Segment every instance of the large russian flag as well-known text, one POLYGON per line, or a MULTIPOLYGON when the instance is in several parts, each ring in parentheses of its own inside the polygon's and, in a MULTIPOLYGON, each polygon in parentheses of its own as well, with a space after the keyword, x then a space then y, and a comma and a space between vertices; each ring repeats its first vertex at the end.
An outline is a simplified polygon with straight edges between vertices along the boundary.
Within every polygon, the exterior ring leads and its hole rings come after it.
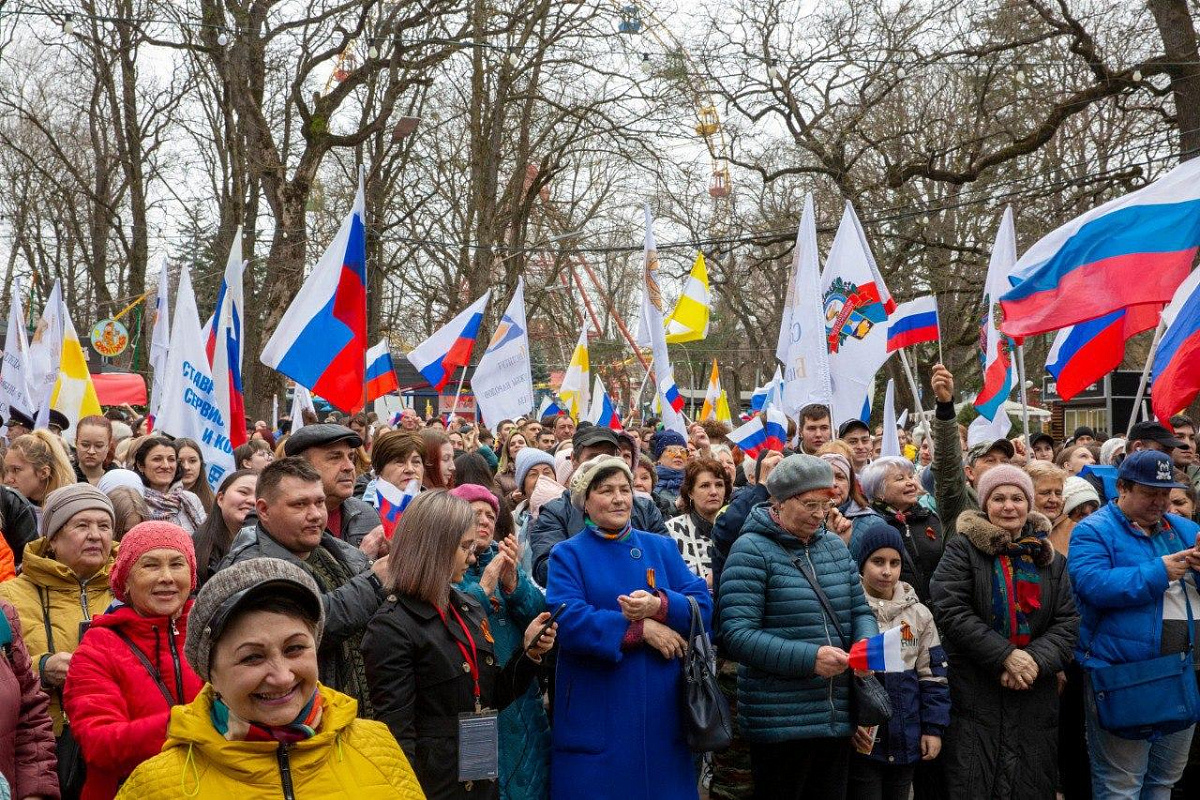
POLYGON ((937 304, 935 295, 927 295, 899 305, 889 319, 887 342, 887 352, 893 352, 905 347, 924 342, 936 342, 940 337, 937 304))
POLYGON ((456 370, 469 364, 471 354, 479 333, 490 294, 490 290, 421 343, 407 355, 408 360, 439 393, 452 378, 456 370))
POLYGON ((1152 408, 1159 421, 1168 426, 1170 417, 1181 412, 1193 402, 1200 390, 1200 269, 1191 273, 1177 291, 1171 302, 1163 312, 1163 320, 1166 326, 1155 353, 1152 369, 1152 408))
POLYGON ((1116 311, 1099 318, 1074 325, 1058 332, 1047 357, 1046 369, 1056 379, 1058 395, 1066 402, 1119 366, 1124 356, 1126 342, 1135 335, 1154 327, 1158 320, 1160 304, 1143 304, 1116 311))
POLYGON ((391 356, 389 343, 386 338, 367 351, 366 358, 365 380, 366 386, 366 400, 370 401, 386 395, 399 389, 398 381, 391 356))
POLYGON ((261 362, 291 378, 343 411, 356 411, 362 404, 366 349, 366 294, 365 207, 362 173, 352 211, 343 221, 336 235, 288 308, 261 354, 261 362))
POLYGON ((1109 202, 1069 222, 1041 239, 1022 256, 1014 270, 1014 286, 1000 298, 1005 319, 1001 327, 1006 334, 1019 337, 1043 333, 1103 316, 1121 308, 1139 304, 1169 302, 1181 282, 1187 277, 1200 245, 1200 160, 1193 159, 1180 165, 1149 186, 1109 202))
POLYGON ((214 381, 214 398, 227 423, 227 430, 231 446, 235 448, 246 443, 248 439, 245 421, 245 406, 242 379, 244 302, 243 279, 246 263, 242 256, 242 230, 239 226, 232 243, 223 279, 218 294, 213 323, 205 346, 214 381))

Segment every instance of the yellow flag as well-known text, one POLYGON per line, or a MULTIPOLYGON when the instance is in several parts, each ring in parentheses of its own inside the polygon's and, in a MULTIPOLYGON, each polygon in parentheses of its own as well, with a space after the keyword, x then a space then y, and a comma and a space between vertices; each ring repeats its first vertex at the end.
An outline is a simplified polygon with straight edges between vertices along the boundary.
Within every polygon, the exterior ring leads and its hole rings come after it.
POLYGON ((90 376, 79 339, 70 317, 64 312, 63 318, 64 330, 59 376, 51 396, 51 407, 63 413, 70 421, 71 429, 76 429, 80 419, 87 416, 101 414, 101 408, 96 391, 90 376))
POLYGON ((717 405, 716 418, 718 422, 732 423, 732 418, 729 407, 726 391, 722 389, 719 400, 717 405))
POLYGON ((587 335, 589 323, 585 322, 571 360, 558 392, 559 396, 572 419, 578 421, 587 417, 590 386, 590 372, 587 335))
POLYGON ((705 339, 708 331, 710 308, 710 292, 705 260, 702 253, 698 253, 682 294, 670 316, 666 321, 666 342, 671 343, 680 343, 705 339))

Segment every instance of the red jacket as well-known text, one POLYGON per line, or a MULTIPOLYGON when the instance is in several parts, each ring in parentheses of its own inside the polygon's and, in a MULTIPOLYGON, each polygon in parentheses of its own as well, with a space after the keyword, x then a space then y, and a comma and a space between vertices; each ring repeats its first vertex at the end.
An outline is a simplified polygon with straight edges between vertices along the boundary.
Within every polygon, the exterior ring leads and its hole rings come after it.
POLYGON ((116 630, 124 632, 155 667, 174 706, 192 702, 204 684, 183 658, 187 616, 194 601, 188 601, 181 616, 173 623, 165 617, 143 617, 128 605, 96 617, 72 658, 64 688, 64 706, 72 731, 82 750, 86 764, 86 782, 80 800, 113 800, 121 780, 129 776, 138 765, 159 753, 166 739, 170 708, 157 682, 116 630))
POLYGON ((21 637, 19 618, 14 608, 6 601, 0 600, 0 606, 14 634, 8 655, 0 654, 0 772, 12 786, 12 798, 42 796, 55 799, 59 797, 59 786, 56 771, 55 739, 48 711, 49 703, 47 695, 39 688, 38 681, 31 671, 30 657, 21 637))

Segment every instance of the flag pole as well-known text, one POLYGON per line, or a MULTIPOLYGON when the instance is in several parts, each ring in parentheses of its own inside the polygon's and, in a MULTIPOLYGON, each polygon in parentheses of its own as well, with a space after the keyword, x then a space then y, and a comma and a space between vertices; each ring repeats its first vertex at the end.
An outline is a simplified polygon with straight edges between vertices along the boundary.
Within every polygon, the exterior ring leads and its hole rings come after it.
POLYGON ((914 401, 914 405, 924 421, 925 412, 920 399, 919 386, 913 369, 906 354, 906 348, 900 348, 899 353, 901 362, 912 392, 914 401))
POLYGON ((1022 417, 1027 457, 1032 452, 1029 419, 1029 411, 1027 399, 1026 376, 1023 343, 1017 345, 1017 364, 1019 387, 1019 397, 1022 408, 1022 417))
POLYGON ((463 365, 462 369, 463 371, 457 386, 453 405, 449 415, 451 418, 456 415, 459 401, 468 366, 469 365, 463 365))
POLYGON ((1166 327, 1165 321, 1161 315, 1144 365, 1132 410, 1126 433, 1134 426, 1141 411, 1142 402, 1148 382, 1150 372, 1158 345, 1166 327))

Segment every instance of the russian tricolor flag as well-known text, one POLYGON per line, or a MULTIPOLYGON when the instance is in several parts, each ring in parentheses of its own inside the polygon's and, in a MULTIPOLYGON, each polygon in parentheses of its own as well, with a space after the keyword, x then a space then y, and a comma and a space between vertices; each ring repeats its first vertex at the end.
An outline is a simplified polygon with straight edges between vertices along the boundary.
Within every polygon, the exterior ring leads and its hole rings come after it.
POLYGON ((904 626, 899 626, 859 641, 853 644, 848 654, 848 665, 852 670, 879 672, 902 672, 906 669, 902 652, 902 646, 904 626))
POLYGON ((889 319, 887 342, 887 352, 893 352, 902 348, 924 342, 936 342, 940 337, 936 296, 928 295, 899 305, 889 319))
POLYGON ((242 374, 244 301, 243 279, 246 263, 242 257, 242 230, 239 226, 232 243, 224 276, 218 294, 213 320, 206 344, 206 352, 212 371, 214 383, 214 398, 227 423, 227 430, 231 447, 238 447, 247 442, 242 374))
POLYGON ((765 420, 763 426, 765 440, 764 445, 765 449, 777 451, 782 451, 787 441, 787 419, 782 412, 773 407, 768 407, 762 416, 765 420))
POLYGON ((1003 331, 1012 336, 1031 336, 1102 317, 1118 309, 1140 304, 1169 302, 1190 271, 1200 244, 1200 159, 1186 161, 1146 187, 1101 205, 1048 234, 1025 253, 1016 265, 1013 287, 1000 298, 1004 314, 1003 331))
POLYGON ((343 221, 335 237, 299 291, 263 350, 260 358, 264 364, 286 375, 343 411, 356 411, 362 404, 367 343, 366 336, 366 286, 365 205, 362 171, 352 211, 343 221))
POLYGON ((599 427, 605 427, 615 431, 622 431, 623 427, 613 402, 602 382, 601 378, 597 374, 593 381, 593 389, 589 409, 588 421, 599 427))
POLYGON ((385 537, 389 540, 393 538, 397 526, 404 512, 411 501, 421 490, 420 482, 414 479, 403 489, 379 477, 376 482, 376 491, 379 514, 385 537))
POLYGON ((997 326, 996 313, 1000 297, 1010 284, 1009 278, 1017 261, 1015 231, 1011 208, 1006 208, 995 239, 986 278, 981 325, 981 369, 983 376, 983 385, 973 404, 981 415, 990 421, 994 420, 1016 383, 1016 372, 1013 367, 1011 353, 1015 343, 997 326))
POLYGON ((673 410, 677 413, 682 413, 685 402, 676 384, 672 380, 663 388, 663 393, 667 401, 673 410))
POLYGON ((1057 333, 1047 357, 1046 369, 1056 380, 1057 393, 1066 402, 1117 368, 1124 356, 1126 342, 1134 335, 1154 327, 1158 321, 1160 304, 1144 304, 1116 311, 1102 317, 1065 328, 1057 333))
POLYGON ((366 384, 366 400, 370 401, 386 395, 399 389, 398 381, 391 356, 388 340, 385 338, 367 351, 366 358, 365 378, 366 384))
POLYGON ((1163 312, 1163 320, 1166 326, 1155 353, 1152 369, 1152 408, 1159 421, 1168 426, 1170 417, 1183 411, 1200 394, 1200 270, 1192 272, 1177 291, 1171 303, 1163 312))
POLYGON ((481 326, 490 294, 490 290, 421 343, 408 354, 407 358, 436 391, 440 392, 452 378, 457 369, 467 366, 481 326))
POLYGON ((737 428, 728 435, 730 442, 740 448, 747 457, 752 459, 756 458, 760 452, 766 449, 767 439, 761 415, 756 417, 737 428))

